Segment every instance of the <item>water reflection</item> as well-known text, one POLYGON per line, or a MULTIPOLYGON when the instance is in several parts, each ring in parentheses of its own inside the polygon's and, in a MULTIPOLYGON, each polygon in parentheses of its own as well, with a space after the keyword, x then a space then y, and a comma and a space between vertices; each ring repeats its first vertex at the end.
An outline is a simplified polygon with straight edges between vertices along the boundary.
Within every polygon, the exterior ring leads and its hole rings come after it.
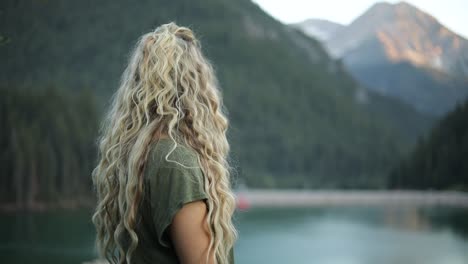
POLYGON ((404 208, 335 208, 313 209, 257 210, 238 215, 240 234, 236 257, 238 262, 243 264, 256 263, 314 263, 323 264, 334 263, 343 264, 392 263, 411 264, 415 263, 448 264, 468 263, 468 241, 447 221, 443 223, 437 218, 449 219, 448 215, 462 214, 467 218, 468 212, 454 209, 426 208, 404 208))
POLYGON ((58 211, 34 213, 23 212, 15 213, 0 214, 0 233, 2 237, 0 241, 0 263, 4 264, 16 263, 79 263, 96 257, 93 249, 94 241, 94 230, 90 219, 91 213, 87 210, 79 210, 77 211, 58 211))
MULTIPOLYGON (((374 207, 347 208, 343 207, 323 208, 271 209, 255 209, 245 212, 239 212, 234 216, 240 235, 235 251, 237 264, 281 263, 300 264, 312 263, 317 264, 413 264, 417 263, 432 264, 468 264, 468 210, 444 208, 374 207)), ((81 263, 93 259, 96 255, 93 249, 94 231, 90 218, 92 214, 88 211, 55 211, 57 212, 0 214, 0 263, 81 263)))
POLYGON ((431 224, 428 218, 422 214, 423 209, 413 208, 385 208, 383 211, 383 223, 385 226, 392 227, 398 229, 405 230, 422 231, 431 229, 431 224))

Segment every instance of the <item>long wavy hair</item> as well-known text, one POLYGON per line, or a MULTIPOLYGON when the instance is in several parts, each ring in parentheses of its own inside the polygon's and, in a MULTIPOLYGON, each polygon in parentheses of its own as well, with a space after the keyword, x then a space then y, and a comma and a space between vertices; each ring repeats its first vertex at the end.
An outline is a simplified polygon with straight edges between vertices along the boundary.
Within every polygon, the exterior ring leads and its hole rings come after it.
POLYGON ((98 200, 93 219, 97 232, 96 243, 100 254, 112 263, 131 263, 131 256, 138 244, 138 236, 135 230, 138 208, 144 194, 143 173, 147 159, 150 144, 156 140, 158 135, 168 135, 176 145, 183 144, 192 148, 196 151, 205 179, 204 188, 208 195, 207 203, 208 211, 207 223, 211 237, 207 256, 214 255, 219 263, 227 263, 229 253, 237 237, 231 218, 235 208, 235 199, 230 186, 230 167, 226 158, 230 148, 226 136, 228 121, 224 113, 221 95, 212 65, 202 54, 200 43, 189 28, 181 27, 172 22, 157 27, 154 31, 141 36, 130 58, 129 63, 122 76, 119 89, 113 96, 112 103, 101 128, 99 143, 99 161, 92 174, 98 200), (130 243, 123 244, 120 240, 124 237, 129 238, 130 243))

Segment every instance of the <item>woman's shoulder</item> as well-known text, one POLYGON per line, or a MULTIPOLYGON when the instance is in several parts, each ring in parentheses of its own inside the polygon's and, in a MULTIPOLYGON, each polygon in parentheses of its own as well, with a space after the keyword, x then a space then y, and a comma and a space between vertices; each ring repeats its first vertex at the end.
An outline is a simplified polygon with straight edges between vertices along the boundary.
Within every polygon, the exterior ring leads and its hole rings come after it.
POLYGON ((149 163, 145 174, 146 180, 145 182, 146 186, 145 200, 149 202, 151 214, 159 244, 165 247, 170 247, 171 243, 165 231, 172 221, 176 213, 187 203, 194 201, 208 199, 208 195, 203 188, 205 182, 201 168, 198 164, 198 160, 196 151, 187 146, 180 144, 176 144, 170 139, 158 139, 160 140, 150 145, 150 150, 148 160, 149 163))
POLYGON ((160 168, 171 168, 192 167, 199 168, 198 156, 195 150, 190 147, 180 143, 175 143, 172 139, 168 138, 162 138, 157 140, 157 141, 150 145, 150 149, 147 161, 160 168))
POLYGON ((204 176, 201 166, 199 165, 198 158, 196 151, 189 147, 179 143, 175 144, 171 139, 158 139, 160 140, 150 145, 150 150, 144 174, 152 192, 165 193, 172 193, 173 196, 190 194, 194 193, 199 194, 203 194, 204 176))

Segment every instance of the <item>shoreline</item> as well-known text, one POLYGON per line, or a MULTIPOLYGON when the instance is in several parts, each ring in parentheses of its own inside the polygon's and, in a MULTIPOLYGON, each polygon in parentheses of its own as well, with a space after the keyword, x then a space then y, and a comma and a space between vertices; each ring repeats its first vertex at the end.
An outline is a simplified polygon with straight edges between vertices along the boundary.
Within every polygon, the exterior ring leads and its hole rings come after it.
MULTIPOLYGON (((282 189, 244 189, 234 191, 236 198, 237 208, 241 210, 251 208, 274 207, 313 207, 336 206, 444 206, 468 209, 468 192, 450 191, 387 190, 304 190, 282 189)), ((41 212, 53 210, 74 210, 84 208, 94 208, 95 202, 90 199, 85 199, 81 198, 76 200, 69 199, 58 202, 51 203, 37 202, 20 206, 13 204, 0 204, 0 213, 29 212, 41 212)))
POLYGON ((468 193, 455 191, 425 191, 403 190, 394 190, 390 191, 384 190, 306 190, 258 190, 240 190, 236 191, 236 199, 239 207, 245 208, 274 207, 312 207, 335 206, 445 206, 463 208, 468 209, 468 193))
POLYGON ((85 208, 91 208, 95 206, 95 201, 91 199, 82 198, 72 199, 58 199, 58 201, 52 202, 47 202, 39 201, 29 202, 21 204, 11 203, 6 203, 0 204, 0 213, 5 213, 28 212, 45 212, 55 210, 75 210, 85 208))

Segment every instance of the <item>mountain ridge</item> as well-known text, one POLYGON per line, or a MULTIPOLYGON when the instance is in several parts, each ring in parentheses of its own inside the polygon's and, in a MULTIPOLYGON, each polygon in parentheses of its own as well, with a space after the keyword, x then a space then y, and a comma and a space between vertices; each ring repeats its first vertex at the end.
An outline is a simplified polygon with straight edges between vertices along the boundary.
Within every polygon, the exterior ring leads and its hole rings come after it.
POLYGON ((301 22, 290 24, 292 27, 301 29, 308 35, 318 39, 323 42, 327 40, 337 32, 345 26, 341 24, 327 20, 323 19, 308 19, 301 22))
POLYGON ((418 110, 431 115, 439 116, 451 110, 455 104, 468 95, 468 41, 444 26, 433 16, 406 2, 393 3, 381 2, 375 4, 348 25, 337 32, 323 43, 332 55, 342 60, 354 77, 368 87, 385 95, 394 97, 414 106, 418 110), (406 80, 395 74, 402 73, 403 68, 412 73, 405 75, 406 80), (425 100, 418 100, 420 95, 425 96, 425 100))

